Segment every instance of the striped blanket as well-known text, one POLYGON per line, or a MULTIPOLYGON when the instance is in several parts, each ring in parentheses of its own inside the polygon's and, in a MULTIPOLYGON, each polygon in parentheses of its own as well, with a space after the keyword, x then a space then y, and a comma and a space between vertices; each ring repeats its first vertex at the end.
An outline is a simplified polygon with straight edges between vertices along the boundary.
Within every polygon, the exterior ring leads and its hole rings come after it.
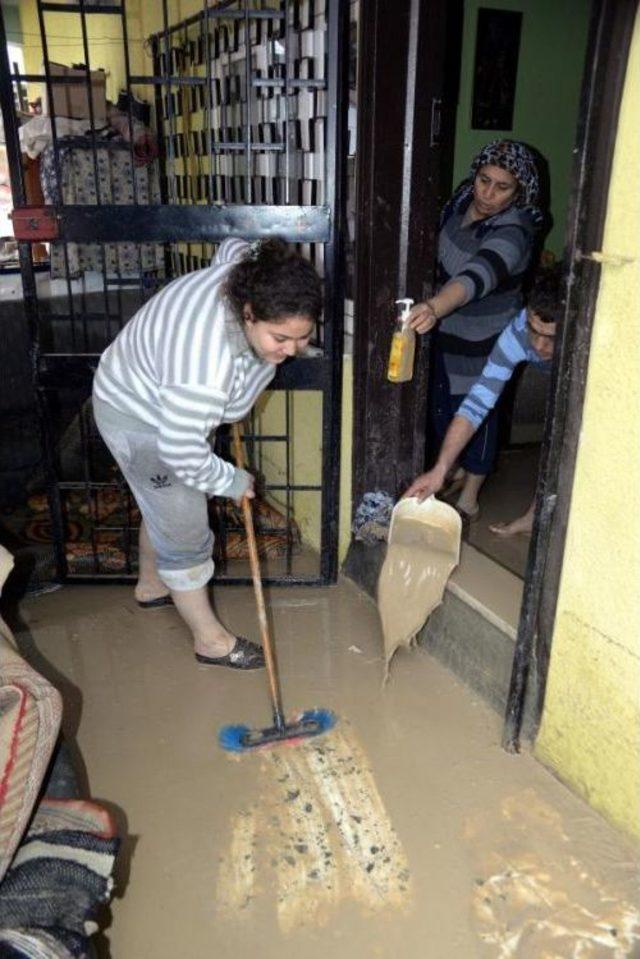
POLYGON ((111 816, 104 808, 95 803, 77 800, 43 799, 0 887, 0 956, 7 959, 84 959, 90 955, 89 938, 99 928, 96 920, 99 908, 111 898, 113 886, 112 870, 119 843, 111 816))

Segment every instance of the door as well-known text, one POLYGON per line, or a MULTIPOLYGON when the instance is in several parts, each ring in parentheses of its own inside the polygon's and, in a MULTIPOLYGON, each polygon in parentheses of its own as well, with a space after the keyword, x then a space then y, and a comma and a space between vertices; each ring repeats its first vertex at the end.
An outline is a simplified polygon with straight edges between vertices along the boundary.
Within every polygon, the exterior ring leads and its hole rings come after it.
POLYGON ((435 262, 436 227, 442 206, 450 193, 461 40, 462 3, 445 0, 399 4, 386 0, 362 0, 360 21, 359 98, 357 169, 356 269, 354 351, 354 505, 358 504, 365 492, 380 489, 398 495, 424 467, 426 436, 426 395, 429 336, 418 337, 414 378, 403 385, 386 382, 386 367, 397 298, 408 296, 418 301, 430 295, 430 273, 435 262))

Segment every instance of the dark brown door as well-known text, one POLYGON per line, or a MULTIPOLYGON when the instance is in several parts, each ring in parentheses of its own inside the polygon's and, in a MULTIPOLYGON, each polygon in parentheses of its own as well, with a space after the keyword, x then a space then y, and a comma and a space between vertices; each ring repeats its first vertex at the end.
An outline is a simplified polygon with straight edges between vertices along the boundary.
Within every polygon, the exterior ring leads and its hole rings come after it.
POLYGON ((461 47, 462 3, 449 0, 412 0, 403 4, 393 0, 361 0, 358 102, 355 323, 354 334, 354 501, 357 505, 365 491, 380 489, 397 495, 424 466, 428 364, 428 337, 420 337, 413 381, 395 385, 385 380, 396 298, 408 296, 418 301, 430 293, 439 212, 451 189, 454 126, 461 47))

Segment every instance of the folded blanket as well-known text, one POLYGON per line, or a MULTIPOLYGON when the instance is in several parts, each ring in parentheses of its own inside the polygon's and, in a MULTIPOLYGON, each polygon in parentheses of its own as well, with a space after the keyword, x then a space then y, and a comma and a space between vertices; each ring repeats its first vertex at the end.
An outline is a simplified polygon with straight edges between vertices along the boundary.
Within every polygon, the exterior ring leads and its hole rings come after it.
POLYGON ((45 799, 41 803, 29 830, 0 886, 0 955, 33 959, 68 959, 86 959, 89 938, 98 928, 96 921, 99 908, 111 898, 113 885, 112 870, 119 843, 111 817, 107 810, 95 803, 76 800, 57 800, 45 799))
POLYGON ((20 930, 12 929, 0 929, 0 955, 5 959, 74 959, 74 953, 70 952, 59 940, 47 933, 37 930, 24 929, 20 930))

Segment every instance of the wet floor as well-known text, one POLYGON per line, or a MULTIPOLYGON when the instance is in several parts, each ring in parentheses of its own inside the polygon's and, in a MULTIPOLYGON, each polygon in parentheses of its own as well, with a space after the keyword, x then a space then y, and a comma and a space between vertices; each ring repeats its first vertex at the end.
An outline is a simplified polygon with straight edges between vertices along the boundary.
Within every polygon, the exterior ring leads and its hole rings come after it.
POLYGON ((490 531, 490 525, 509 522, 525 513, 535 494, 538 472, 540 449, 538 445, 530 444, 505 450, 499 455, 496 471, 487 478, 480 495, 480 512, 478 520, 471 525, 467 539, 475 548, 518 576, 524 578, 530 541, 530 535, 521 533, 505 538, 490 531))
MULTIPOLYGON (((196 665, 175 610, 138 611, 128 587, 72 587, 23 602, 21 642, 29 658, 65 691, 67 728, 78 740, 92 794, 117 806, 128 832, 120 864, 119 889, 100 951, 117 959, 196 957, 281 957, 349 959, 454 959, 634 956, 640 948, 636 861, 630 845, 528 755, 509 756, 500 749, 500 719, 421 649, 398 651, 384 691, 381 637, 375 605, 348 582, 331 589, 276 589, 268 593, 279 650, 286 708, 323 707, 333 709, 341 719, 333 733, 301 745, 236 758, 219 750, 215 738, 221 725, 238 722, 260 727, 270 722, 265 676, 196 665)), ((218 590, 219 614, 238 633, 256 636, 251 590, 228 587, 218 590)))

